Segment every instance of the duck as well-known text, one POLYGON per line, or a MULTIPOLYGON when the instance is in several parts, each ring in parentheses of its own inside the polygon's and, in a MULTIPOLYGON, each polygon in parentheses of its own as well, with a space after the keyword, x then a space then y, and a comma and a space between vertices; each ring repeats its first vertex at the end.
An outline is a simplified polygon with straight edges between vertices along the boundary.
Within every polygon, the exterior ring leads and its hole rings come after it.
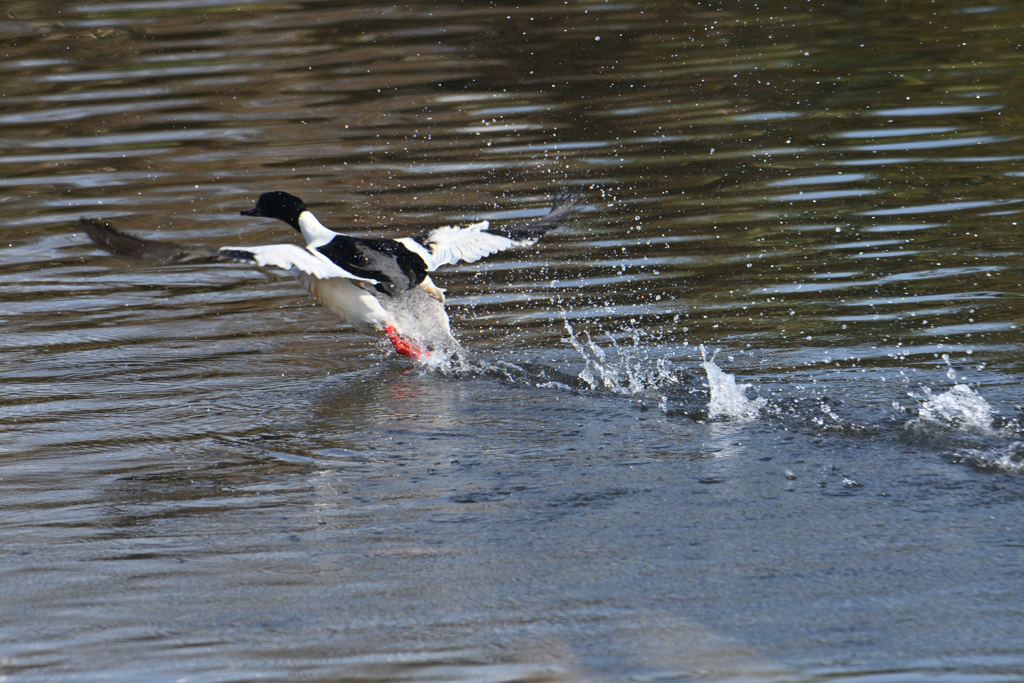
POLYGON ((546 233, 558 227, 581 209, 579 191, 567 188, 555 193, 549 214, 524 224, 494 227, 487 219, 461 227, 447 225, 398 239, 353 237, 326 228, 297 196, 281 190, 262 193, 252 208, 240 210, 241 215, 281 220, 300 233, 306 246, 288 243, 256 246, 231 246, 216 248, 141 238, 115 229, 106 220, 82 217, 78 222, 95 245, 112 254, 160 265, 192 263, 239 263, 292 271, 309 293, 332 313, 361 334, 385 336, 397 354, 416 360, 431 355, 430 346, 456 345, 444 307, 444 290, 436 286, 429 275, 442 266, 474 262, 507 249, 533 246, 546 233))

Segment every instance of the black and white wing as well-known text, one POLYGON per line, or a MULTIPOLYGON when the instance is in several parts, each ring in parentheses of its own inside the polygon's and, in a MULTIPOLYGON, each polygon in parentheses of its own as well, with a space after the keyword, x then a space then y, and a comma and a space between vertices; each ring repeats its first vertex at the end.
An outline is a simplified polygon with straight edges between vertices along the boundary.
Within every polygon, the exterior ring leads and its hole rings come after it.
POLYGON ((555 195, 551 211, 544 217, 524 224, 498 227, 491 227, 488 221, 482 221, 463 228, 450 226, 441 227, 412 238, 405 238, 396 240, 423 259, 427 271, 432 271, 444 265, 452 265, 462 261, 473 263, 487 256, 515 247, 524 247, 533 245, 547 232, 557 227, 580 209, 579 204, 580 195, 577 190, 566 188, 555 195))
POLYGON ((343 278, 377 284, 375 279, 354 274, 308 249, 292 244, 281 244, 250 247, 223 247, 218 250, 221 260, 230 260, 242 262, 254 262, 260 266, 268 266, 288 270, 295 269, 320 279, 343 278))
POLYGON ((172 242, 143 239, 117 231, 104 221, 82 218, 80 224, 94 242, 109 253, 160 265, 186 263, 239 262, 290 270, 295 269, 320 279, 335 278, 344 278, 377 284, 377 280, 349 272, 320 254, 296 245, 286 244, 249 247, 225 247, 217 249, 207 247, 184 245, 172 242))

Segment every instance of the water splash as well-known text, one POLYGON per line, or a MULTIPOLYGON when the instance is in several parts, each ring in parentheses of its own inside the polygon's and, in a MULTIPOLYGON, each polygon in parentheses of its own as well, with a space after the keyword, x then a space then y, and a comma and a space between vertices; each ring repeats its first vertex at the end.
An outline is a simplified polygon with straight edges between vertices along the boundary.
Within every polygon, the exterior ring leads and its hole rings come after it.
POLYGON ((766 399, 759 397, 753 400, 746 398, 744 391, 752 386, 748 384, 737 384, 735 376, 725 372, 714 363, 714 355, 708 360, 703 344, 700 348, 703 361, 703 366, 707 374, 711 397, 708 407, 708 418, 712 420, 722 420, 751 421, 757 418, 766 403, 766 399))
MULTIPOLYGON (((961 442, 961 447, 952 451, 950 457, 953 462, 969 464, 981 470, 1024 475, 1024 442, 1019 441, 1019 423, 999 417, 986 400, 978 393, 965 384, 955 384, 950 389, 937 395, 927 388, 916 419, 907 423, 906 427, 919 433, 943 431, 947 442, 950 438, 949 429, 955 430, 957 436, 952 440, 961 442)), ((947 375, 950 379, 955 376, 951 367, 947 375)))
POLYGON ((737 384, 734 376, 723 371, 706 355, 702 345, 703 367, 708 379, 708 389, 704 389, 693 371, 666 358, 653 356, 651 351, 663 348, 644 345, 645 338, 651 336, 643 330, 631 327, 615 334, 605 332, 609 343, 602 347, 587 330, 578 334, 563 312, 564 341, 578 353, 585 365, 575 378, 552 368, 534 367, 527 368, 504 361, 472 365, 474 370, 502 376, 507 380, 526 382, 542 388, 608 391, 613 394, 654 400, 665 415, 681 414, 697 419, 748 421, 755 419, 767 403, 764 398, 748 399, 744 393, 751 385, 737 384))
POLYGON ((604 391, 618 395, 655 401, 663 414, 684 415, 696 420, 752 421, 760 415, 768 402, 762 397, 750 399, 744 394, 751 384, 738 384, 735 377, 718 367, 701 346, 702 366, 707 377, 708 389, 704 388, 696 372, 667 358, 653 355, 664 347, 646 345, 645 341, 650 335, 642 329, 631 327, 616 333, 603 332, 609 342, 602 347, 587 330, 578 333, 563 312, 564 341, 577 352, 584 365, 575 377, 562 370, 535 364, 516 364, 504 359, 490 361, 473 357, 461 349, 433 367, 457 374, 484 374, 541 388, 561 390, 604 391))
POLYGON ((917 419, 911 423, 933 423, 962 431, 985 435, 994 434, 993 423, 993 412, 987 401, 968 386, 963 384, 956 384, 951 389, 938 395, 933 395, 930 389, 925 388, 926 398, 919 409, 917 419))
POLYGON ((449 319, 442 303, 418 287, 414 287, 402 294, 394 297, 385 297, 383 301, 396 326, 402 334, 429 352, 417 362, 429 368, 440 368, 445 366, 463 349, 451 333, 449 319))
POLYGON ((650 349, 642 344, 643 331, 635 328, 626 331, 632 343, 620 344, 615 335, 608 334, 611 354, 595 342, 588 331, 583 332, 584 340, 578 336, 567 318, 563 317, 564 326, 568 336, 566 340, 583 358, 585 365, 578 377, 592 389, 602 388, 616 394, 632 396, 644 394, 661 389, 672 384, 679 384, 674 365, 665 358, 651 359, 650 349))
POLYGON ((954 461, 965 462, 983 470, 990 470, 1014 474, 1024 474, 1024 442, 1016 441, 1005 446, 989 450, 977 449, 962 449, 954 453, 954 461))

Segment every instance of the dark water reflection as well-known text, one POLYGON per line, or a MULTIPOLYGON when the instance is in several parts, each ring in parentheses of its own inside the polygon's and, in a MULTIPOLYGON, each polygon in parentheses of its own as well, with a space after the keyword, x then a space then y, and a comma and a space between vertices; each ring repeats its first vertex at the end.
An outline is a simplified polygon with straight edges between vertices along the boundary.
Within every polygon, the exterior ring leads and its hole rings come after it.
POLYGON ((0 485, 3 491, 0 673, 27 680, 423 679, 428 680, 812 679, 1017 680, 1024 672, 1020 602, 1022 250, 1022 6, 968 2, 550 3, 545 4, 210 2, 8 2, 0 10, 0 245, 0 485), (304 197, 324 222, 360 234, 399 236, 447 222, 540 216, 554 188, 584 187, 590 210, 532 251, 444 273, 455 333, 469 351, 470 367, 448 374, 415 370, 338 327, 290 278, 231 267, 146 268, 98 254, 75 229, 80 214, 103 216, 132 231, 212 244, 279 242, 279 227, 237 215, 263 190, 284 189, 304 197), (756 421, 711 421, 700 343, 766 401, 756 421))

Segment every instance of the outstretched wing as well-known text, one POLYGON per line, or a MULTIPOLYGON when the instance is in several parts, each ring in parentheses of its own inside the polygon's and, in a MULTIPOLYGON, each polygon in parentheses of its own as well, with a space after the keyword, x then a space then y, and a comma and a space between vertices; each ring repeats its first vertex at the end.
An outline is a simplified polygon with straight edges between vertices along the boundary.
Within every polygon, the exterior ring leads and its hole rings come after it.
POLYGON ((325 258, 297 245, 287 244, 250 247, 227 247, 216 249, 207 247, 184 245, 172 242, 143 239, 117 231, 105 222, 92 219, 80 218, 80 224, 94 242, 103 249, 116 255, 160 265, 186 263, 241 262, 289 270, 296 269, 321 279, 338 277, 365 281, 376 284, 376 280, 351 273, 325 258))
POLYGON ((532 246, 547 232, 557 227, 580 209, 579 202, 580 196, 578 190, 566 188, 560 191, 554 198, 551 211, 544 217, 524 224, 492 228, 487 220, 463 228, 446 226, 428 232, 416 237, 397 240, 422 258, 427 267, 427 271, 432 271, 443 265, 455 264, 461 261, 472 263, 492 254, 514 247, 532 246))
POLYGON ((305 248, 289 244, 249 247, 224 247, 218 250, 222 260, 254 262, 261 266, 268 266, 287 270, 296 269, 320 279, 341 278, 364 281, 376 285, 378 280, 354 274, 305 248))

